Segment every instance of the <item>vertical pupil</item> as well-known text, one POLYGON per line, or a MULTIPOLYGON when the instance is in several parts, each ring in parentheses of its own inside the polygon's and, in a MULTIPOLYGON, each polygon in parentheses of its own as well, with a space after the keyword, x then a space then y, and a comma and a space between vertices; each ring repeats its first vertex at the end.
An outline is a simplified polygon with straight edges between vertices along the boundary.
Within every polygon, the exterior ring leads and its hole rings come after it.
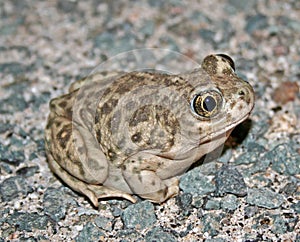
POLYGON ((207 96, 204 100, 203 104, 203 108, 207 111, 210 112, 214 110, 216 106, 216 102, 214 98, 211 96, 207 96))

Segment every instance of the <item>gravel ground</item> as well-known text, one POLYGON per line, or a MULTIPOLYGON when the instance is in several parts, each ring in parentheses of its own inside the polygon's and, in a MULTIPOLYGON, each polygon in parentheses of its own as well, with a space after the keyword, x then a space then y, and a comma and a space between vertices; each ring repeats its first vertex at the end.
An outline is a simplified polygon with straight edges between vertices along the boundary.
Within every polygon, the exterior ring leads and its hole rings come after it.
MULTIPOLYGON (((273 0, 253 1, 244 0, 210 1, 123 1, 72 0, 42 1, 30 0, 20 1, 15 0, 0 2, 0 174, 0 241, 209 241, 300 241, 300 93, 300 0, 278 1, 273 0), (196 166, 180 178, 180 195, 159 206, 140 199, 136 205, 124 200, 101 200, 98 211, 82 196, 73 192, 51 173, 46 163, 43 137, 49 100, 65 92, 71 82, 86 75, 100 63, 124 51, 146 47, 156 47, 176 51, 198 62, 208 53, 227 53, 235 60, 238 73, 253 85, 256 95, 256 106, 249 120, 239 126, 227 143, 227 148, 223 155, 201 166, 196 166)), ((122 64, 113 61, 104 67, 121 68, 122 64)))

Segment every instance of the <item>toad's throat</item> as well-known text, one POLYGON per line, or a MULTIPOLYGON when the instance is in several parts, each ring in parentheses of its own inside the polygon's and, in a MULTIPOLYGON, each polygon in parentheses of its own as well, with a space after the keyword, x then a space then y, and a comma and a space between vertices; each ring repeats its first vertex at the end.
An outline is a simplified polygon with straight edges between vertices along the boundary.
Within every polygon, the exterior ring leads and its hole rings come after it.
POLYGON ((228 137, 232 131, 236 126, 244 121, 249 117, 250 113, 248 113, 242 118, 238 120, 223 128, 216 131, 214 131, 208 134, 202 139, 200 141, 199 145, 207 143, 217 139, 219 139, 223 136, 227 138, 229 138, 228 137))

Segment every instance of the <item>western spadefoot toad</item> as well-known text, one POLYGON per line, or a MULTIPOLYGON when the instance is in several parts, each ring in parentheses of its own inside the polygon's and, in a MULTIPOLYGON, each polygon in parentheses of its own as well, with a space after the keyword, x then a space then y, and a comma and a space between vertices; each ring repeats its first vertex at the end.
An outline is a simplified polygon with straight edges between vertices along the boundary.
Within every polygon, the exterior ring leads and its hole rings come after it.
POLYGON ((231 58, 223 54, 207 56, 203 61, 201 67, 189 73, 175 75, 153 72, 136 72, 126 73, 118 72, 98 73, 72 84, 67 94, 54 99, 50 102, 50 113, 45 132, 47 158, 52 171, 74 190, 86 195, 97 208, 99 198, 120 197, 135 202, 134 194, 159 204, 179 193, 178 176, 185 172, 190 166, 204 155, 224 143, 232 129, 248 117, 254 105, 254 93, 250 84, 237 76, 234 69, 234 64, 231 58))

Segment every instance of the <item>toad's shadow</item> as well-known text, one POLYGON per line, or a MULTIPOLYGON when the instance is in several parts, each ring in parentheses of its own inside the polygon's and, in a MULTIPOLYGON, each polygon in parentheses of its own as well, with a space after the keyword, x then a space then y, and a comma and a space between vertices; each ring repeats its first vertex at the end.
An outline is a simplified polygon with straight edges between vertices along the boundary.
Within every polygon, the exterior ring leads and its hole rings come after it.
POLYGON ((213 161, 217 159, 221 156, 229 149, 234 149, 241 145, 249 133, 250 130, 253 124, 252 119, 248 119, 236 126, 229 137, 226 141, 226 142, 209 153, 200 158, 197 162, 193 163, 189 170, 202 165, 209 162, 213 161))

